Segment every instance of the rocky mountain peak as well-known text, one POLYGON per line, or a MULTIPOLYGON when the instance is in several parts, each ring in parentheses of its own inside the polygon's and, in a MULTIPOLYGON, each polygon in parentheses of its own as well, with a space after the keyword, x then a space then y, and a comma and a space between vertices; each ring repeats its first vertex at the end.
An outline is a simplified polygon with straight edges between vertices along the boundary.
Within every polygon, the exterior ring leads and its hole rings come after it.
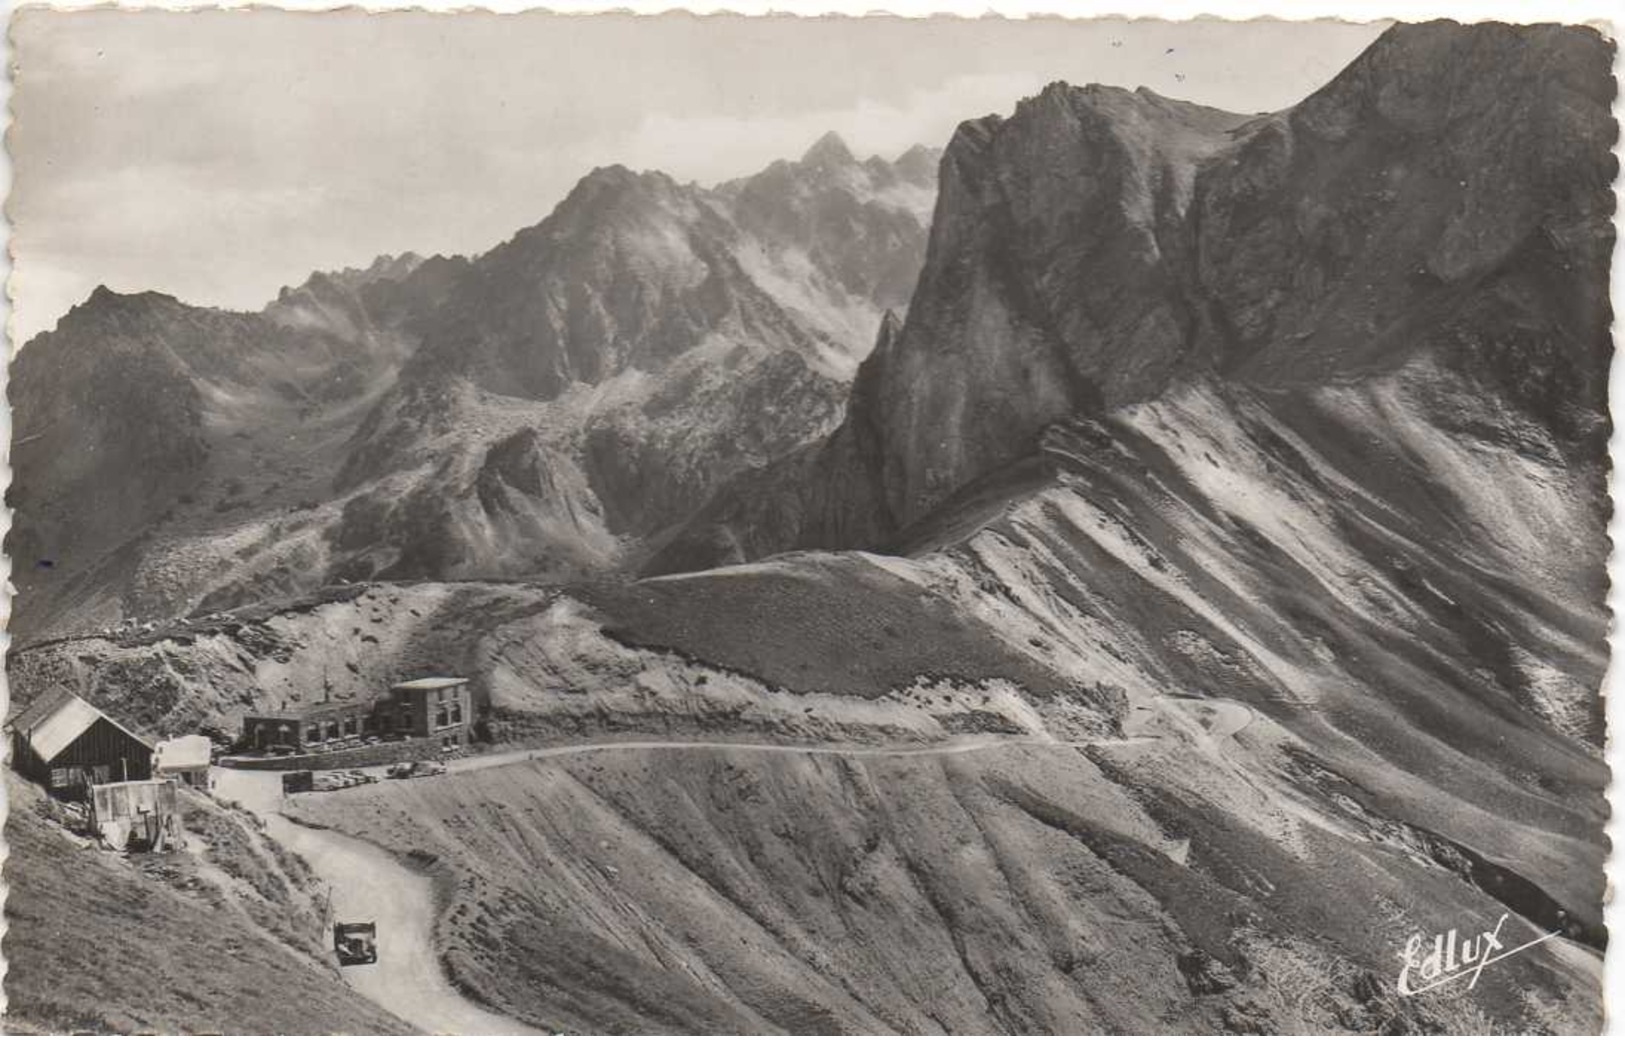
POLYGON ((900 176, 911 183, 934 186, 937 174, 937 168, 942 156, 942 149, 915 145, 900 155, 892 165, 900 176))
POLYGON ((674 191, 680 188, 677 182, 666 173, 656 170, 633 170, 619 163, 595 168, 582 178, 570 194, 591 197, 621 193, 636 190, 658 193, 674 191))
POLYGON ((126 310, 149 305, 179 302, 173 295, 155 291, 122 292, 112 289, 104 284, 98 284, 82 303, 72 310, 92 313, 103 310, 112 309, 126 310))
POLYGON ((894 310, 888 309, 883 314, 876 340, 876 352, 889 347, 895 340, 902 328, 902 322, 894 310))
POLYGON ((843 138, 836 131, 829 131, 822 136, 804 153, 800 164, 814 166, 844 166, 854 164, 856 160, 843 138))
POLYGON ((424 258, 413 252, 406 252, 399 255, 381 254, 365 267, 348 267, 337 270, 313 272, 300 286, 282 286, 270 310, 275 314, 300 301, 331 304, 382 283, 399 283, 411 276, 424 262, 424 258))
POLYGON ((1587 95, 1592 102, 1611 102, 1610 77, 1600 74, 1610 66, 1613 45, 1594 29, 1559 25, 1514 26, 1498 23, 1463 25, 1446 19, 1417 24, 1400 24, 1389 29, 1330 82, 1295 108, 1300 121, 1337 123, 1335 116, 1376 118, 1402 131, 1423 132, 1448 124, 1492 104, 1503 105, 1550 95, 1555 88, 1587 95))
POLYGON ((397 255, 382 254, 377 257, 365 268, 347 268, 340 273, 340 277, 357 287, 384 281, 399 281, 409 276, 423 263, 425 258, 414 252, 408 251, 397 255))
POLYGON ((159 318, 168 311, 184 309, 185 305, 171 295, 152 291, 124 293, 104 285, 98 285, 83 301, 70 309, 59 321, 54 331, 43 332, 31 339, 25 348, 51 340, 59 344, 77 344, 86 337, 100 334, 114 339, 136 326, 159 318))
POLYGON ((611 233, 647 226, 651 220, 660 220, 666 215, 692 210, 692 191, 660 171, 634 171, 623 165, 614 164, 595 168, 580 180, 544 220, 518 232, 508 244, 498 247, 491 255, 503 254, 510 246, 525 250, 539 243, 550 243, 541 247, 550 250, 559 240, 607 241, 611 233))

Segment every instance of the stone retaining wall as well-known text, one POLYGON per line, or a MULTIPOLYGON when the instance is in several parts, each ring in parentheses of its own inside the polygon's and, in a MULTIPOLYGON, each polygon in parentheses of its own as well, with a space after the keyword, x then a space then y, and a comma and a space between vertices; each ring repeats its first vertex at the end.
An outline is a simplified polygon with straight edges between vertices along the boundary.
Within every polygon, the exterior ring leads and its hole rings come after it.
POLYGON ((440 758, 443 752, 438 736, 385 742, 366 746, 277 757, 225 756, 217 764, 230 768, 279 771, 339 769, 386 765, 398 762, 440 758))

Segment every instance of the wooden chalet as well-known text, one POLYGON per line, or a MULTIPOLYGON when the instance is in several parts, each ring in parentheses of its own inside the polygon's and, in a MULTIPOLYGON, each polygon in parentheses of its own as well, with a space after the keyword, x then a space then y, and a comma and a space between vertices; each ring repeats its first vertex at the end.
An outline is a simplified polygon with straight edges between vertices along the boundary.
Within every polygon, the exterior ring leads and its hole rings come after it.
POLYGON ((8 725, 11 733, 12 768, 21 775, 42 785, 54 796, 81 799, 87 797, 89 785, 144 780, 152 778, 153 746, 81 698, 58 688, 39 697, 18 712, 8 725))

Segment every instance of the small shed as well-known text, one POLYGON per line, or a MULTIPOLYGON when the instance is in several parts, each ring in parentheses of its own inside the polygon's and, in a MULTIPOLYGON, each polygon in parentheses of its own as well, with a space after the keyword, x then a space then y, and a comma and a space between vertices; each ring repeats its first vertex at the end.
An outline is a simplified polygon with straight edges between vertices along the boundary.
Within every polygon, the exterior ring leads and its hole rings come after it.
POLYGON ((159 742, 155 751, 153 771, 157 779, 177 779, 195 789, 206 790, 208 785, 212 748, 209 738, 202 735, 186 735, 159 742))
POLYGON ((178 784, 172 779, 91 785, 90 791, 91 826, 104 844, 120 851, 134 847, 154 851, 161 851, 181 844, 178 808, 178 784))
POLYGON ((59 688, 41 696, 19 711, 10 722, 13 770, 45 787, 57 797, 85 798, 91 784, 151 779, 153 746, 87 702, 59 688))

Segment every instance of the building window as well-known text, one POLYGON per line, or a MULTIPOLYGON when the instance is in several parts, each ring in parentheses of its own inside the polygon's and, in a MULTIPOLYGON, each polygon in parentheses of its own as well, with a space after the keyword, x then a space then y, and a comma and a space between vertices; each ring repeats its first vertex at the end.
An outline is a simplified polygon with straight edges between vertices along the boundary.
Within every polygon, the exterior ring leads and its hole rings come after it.
POLYGON ((460 703, 453 703, 450 708, 450 719, 452 724, 461 724, 462 720, 462 707, 460 703))
POLYGON ((321 738, 319 726, 309 726, 306 731, 305 740, 307 744, 311 744, 320 742, 321 738))
POLYGON ((442 728, 448 725, 448 717, 446 709, 443 705, 437 708, 435 716, 435 725, 442 728))
POLYGON ((358 730, 357 721, 353 715, 344 719, 344 735, 349 736, 353 736, 357 734, 358 730))

